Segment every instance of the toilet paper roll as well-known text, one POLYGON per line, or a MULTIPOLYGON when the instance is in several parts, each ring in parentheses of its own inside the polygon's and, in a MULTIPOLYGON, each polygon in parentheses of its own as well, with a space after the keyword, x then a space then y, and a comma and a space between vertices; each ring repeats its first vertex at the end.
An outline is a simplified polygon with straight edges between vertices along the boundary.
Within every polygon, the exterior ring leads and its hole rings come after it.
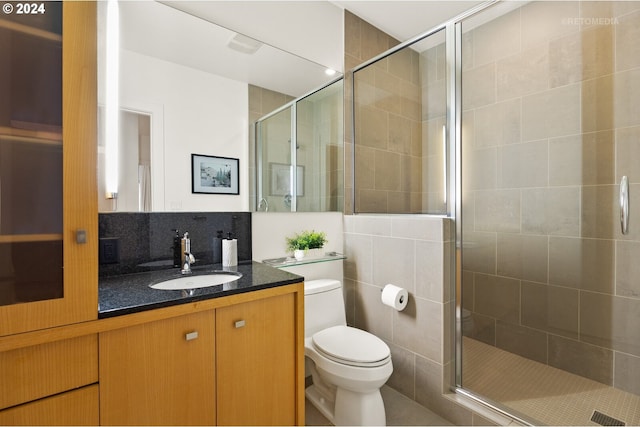
POLYGON ((393 308, 398 311, 402 311, 407 305, 408 301, 408 291, 405 289, 391 284, 387 284, 383 289, 381 299, 382 299, 382 303, 393 308))
POLYGON ((237 239, 222 239, 222 264, 224 267, 237 266, 237 239))

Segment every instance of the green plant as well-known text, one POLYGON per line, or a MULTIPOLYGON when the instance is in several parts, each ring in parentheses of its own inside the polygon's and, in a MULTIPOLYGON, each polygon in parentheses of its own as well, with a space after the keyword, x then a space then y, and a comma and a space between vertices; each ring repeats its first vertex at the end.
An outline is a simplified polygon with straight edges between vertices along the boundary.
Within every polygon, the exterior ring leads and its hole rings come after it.
POLYGON ((302 231, 302 232, 291 237, 286 238, 287 247, 289 251, 302 250, 314 249, 318 248, 322 248, 327 241, 325 232, 306 231, 302 231))

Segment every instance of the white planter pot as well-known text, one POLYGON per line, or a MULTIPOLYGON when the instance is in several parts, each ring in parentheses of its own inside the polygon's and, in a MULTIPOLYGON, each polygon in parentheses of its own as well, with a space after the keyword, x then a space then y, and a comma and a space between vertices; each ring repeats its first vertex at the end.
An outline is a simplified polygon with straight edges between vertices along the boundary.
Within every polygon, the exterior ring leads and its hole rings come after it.
POLYGON ((304 258, 305 256, 305 251, 303 250, 295 250, 294 253, 294 257, 296 260, 300 260, 304 258))

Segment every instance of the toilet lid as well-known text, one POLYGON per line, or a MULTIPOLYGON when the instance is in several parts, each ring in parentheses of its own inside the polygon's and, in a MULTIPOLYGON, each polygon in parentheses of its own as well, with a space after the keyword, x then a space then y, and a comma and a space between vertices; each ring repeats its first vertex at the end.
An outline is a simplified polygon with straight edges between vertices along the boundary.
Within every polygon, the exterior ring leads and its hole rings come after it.
POLYGON ((318 332, 312 336, 312 342, 316 349, 334 361, 345 364, 355 366, 379 366, 385 363, 390 356, 390 349, 381 339, 365 331, 347 326, 334 326, 318 332))

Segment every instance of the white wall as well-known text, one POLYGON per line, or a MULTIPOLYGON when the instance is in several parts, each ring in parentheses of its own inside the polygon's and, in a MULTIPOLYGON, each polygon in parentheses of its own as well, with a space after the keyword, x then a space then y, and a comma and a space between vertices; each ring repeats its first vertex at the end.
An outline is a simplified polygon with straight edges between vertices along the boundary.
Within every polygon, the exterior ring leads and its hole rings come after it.
POLYGON ((154 211, 249 211, 248 190, 248 88, 247 84, 122 49, 121 54, 120 93, 121 105, 129 109, 147 111, 150 105, 162 108, 164 137, 162 141, 152 141, 152 171, 154 211), (191 194, 191 153, 238 158, 240 167, 240 195, 191 194))

